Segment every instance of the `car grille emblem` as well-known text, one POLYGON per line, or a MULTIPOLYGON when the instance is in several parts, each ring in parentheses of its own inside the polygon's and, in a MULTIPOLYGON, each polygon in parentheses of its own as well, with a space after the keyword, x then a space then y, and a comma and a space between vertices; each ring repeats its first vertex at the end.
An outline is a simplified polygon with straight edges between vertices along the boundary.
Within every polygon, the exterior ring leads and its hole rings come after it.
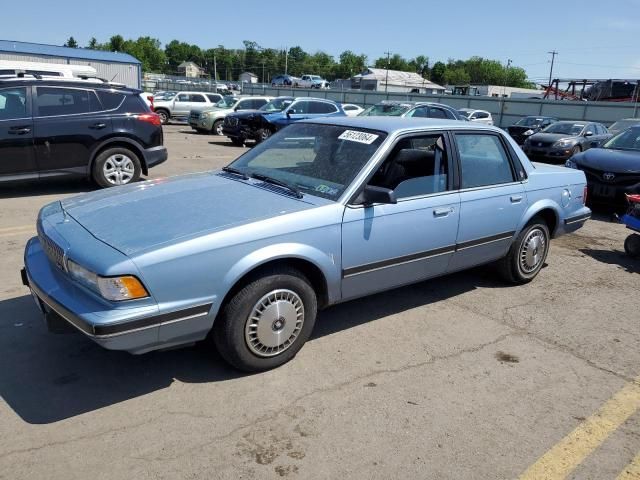
POLYGON ((543 145, 542 141, 541 143, 540 141, 538 144, 539 147, 542 147, 543 145))
POLYGON ((613 181, 615 178, 615 174, 613 173, 608 172, 603 174, 603 179, 607 181, 613 181))

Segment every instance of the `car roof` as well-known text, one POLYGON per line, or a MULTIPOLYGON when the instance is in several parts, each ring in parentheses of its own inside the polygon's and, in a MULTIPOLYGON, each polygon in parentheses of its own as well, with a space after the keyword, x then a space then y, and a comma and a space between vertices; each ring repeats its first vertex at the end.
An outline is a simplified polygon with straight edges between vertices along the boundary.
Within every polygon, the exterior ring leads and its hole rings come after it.
POLYGON ((81 79, 69 78, 44 77, 40 79, 29 76, 22 78, 0 78, 0 86, 22 86, 26 84, 33 85, 69 87, 77 87, 108 90, 117 90, 126 93, 142 93, 142 90, 126 86, 122 84, 106 82, 101 81, 97 79, 91 79, 85 80, 81 79))
POLYGON ((395 133, 423 129, 434 129, 450 128, 455 129, 464 128, 472 130, 502 131, 498 128, 482 124, 455 120, 443 119, 421 118, 414 118, 381 116, 363 117, 357 116, 355 117, 332 117, 309 120, 305 120, 304 123, 334 125, 355 128, 376 130, 391 133, 395 133))

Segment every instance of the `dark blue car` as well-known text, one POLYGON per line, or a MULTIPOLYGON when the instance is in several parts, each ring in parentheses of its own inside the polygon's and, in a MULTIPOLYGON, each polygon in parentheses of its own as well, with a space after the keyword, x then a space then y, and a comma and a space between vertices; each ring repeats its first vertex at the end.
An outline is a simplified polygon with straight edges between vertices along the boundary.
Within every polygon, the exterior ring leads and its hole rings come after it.
POLYGON ((257 110, 248 110, 227 115, 223 125, 223 134, 230 138, 235 145, 243 145, 249 139, 258 142, 263 141, 282 128, 290 124, 301 120, 328 117, 341 117, 346 115, 341 105, 333 101, 321 98, 305 97, 278 97, 257 110))

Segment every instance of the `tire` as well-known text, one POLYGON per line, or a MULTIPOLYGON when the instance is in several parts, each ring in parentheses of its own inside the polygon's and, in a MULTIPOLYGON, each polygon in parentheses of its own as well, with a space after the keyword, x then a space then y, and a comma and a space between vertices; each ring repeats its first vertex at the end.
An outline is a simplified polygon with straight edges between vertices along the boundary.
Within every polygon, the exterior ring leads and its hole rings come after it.
POLYGON ((267 128, 260 128, 256 133, 256 143, 260 143, 268 139, 272 134, 271 130, 267 128))
POLYGON ((580 146, 578 145, 577 145, 573 147, 571 151, 571 157, 568 158, 570 158, 579 153, 581 153, 582 150, 580 146))
POLYGON ((512 244, 508 253, 504 258, 497 262, 498 271, 503 278, 508 282, 514 284, 526 284, 535 278, 544 265, 549 250, 550 236, 548 227, 542 218, 534 217, 525 227, 512 244))
POLYGON ((164 125, 168 123, 170 119, 170 117, 169 112, 163 109, 159 109, 154 112, 159 115, 162 124, 164 125))
POLYGON ((636 234, 631 234, 625 239, 624 246, 625 253, 630 257, 635 258, 640 258, 640 235, 636 234))
POLYGON ((216 120, 213 124, 211 132, 212 133, 219 136, 223 135, 222 128, 223 130, 223 120, 219 119, 221 120, 216 120))
POLYGON ((234 146, 243 147, 245 142, 244 139, 236 137, 229 137, 231 141, 234 146))
POLYGON ((308 280, 295 269, 282 268, 265 272, 251 281, 242 288, 226 303, 214 325, 212 332, 212 338, 219 353, 227 362, 237 369, 248 372, 258 372, 275 368, 291 360, 303 346, 311 334, 315 323, 317 311, 317 299, 316 294, 308 280))
POLYGON ((141 175, 141 164, 137 155, 132 151, 123 147, 113 147, 102 151, 96 158, 93 164, 92 171, 92 177, 99 186, 104 188, 128 184, 137 181, 141 175))

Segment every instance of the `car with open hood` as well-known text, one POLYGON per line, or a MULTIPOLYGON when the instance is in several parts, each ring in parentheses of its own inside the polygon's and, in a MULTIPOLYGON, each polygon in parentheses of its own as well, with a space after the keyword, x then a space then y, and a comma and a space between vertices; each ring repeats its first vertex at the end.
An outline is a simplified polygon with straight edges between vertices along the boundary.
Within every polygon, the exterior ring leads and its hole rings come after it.
POLYGON ((599 123, 580 121, 560 121, 551 124, 539 132, 532 135, 524 142, 522 148, 532 160, 542 161, 552 163, 563 163, 569 158, 576 154, 601 145, 612 137, 605 126, 599 123))
POLYGON ((512 125, 507 127, 506 129, 509 134, 519 145, 523 145, 527 138, 554 123, 558 121, 558 119, 554 117, 540 116, 527 116, 522 118, 512 125))
POLYGON ((505 132, 495 127, 445 120, 389 118, 335 117, 294 123, 253 148, 221 170, 150 181, 64 199, 45 206, 37 217, 37 235, 26 243, 22 276, 49 325, 69 324, 105 348, 139 353, 211 339, 224 359, 241 370, 258 371, 277 367, 294 357, 312 333, 318 310, 338 303, 492 262, 510 284, 531 282, 546 264, 551 239, 580 228, 591 215, 584 203, 585 177, 581 170, 531 163, 505 132))
POLYGON ((592 148, 585 152, 575 155, 566 161, 565 166, 581 170, 585 173, 588 184, 590 202, 617 207, 626 205, 626 194, 640 194, 640 125, 636 125, 623 131, 604 144, 601 148, 592 148))

